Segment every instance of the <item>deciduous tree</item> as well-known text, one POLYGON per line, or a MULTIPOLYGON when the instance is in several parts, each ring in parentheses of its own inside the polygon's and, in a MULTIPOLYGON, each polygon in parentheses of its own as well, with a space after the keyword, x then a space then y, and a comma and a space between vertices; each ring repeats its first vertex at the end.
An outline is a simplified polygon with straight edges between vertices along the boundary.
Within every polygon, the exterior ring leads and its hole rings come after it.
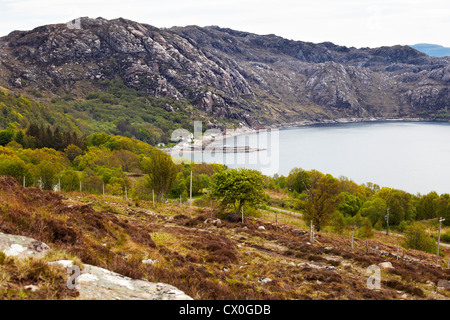
POLYGON ((167 154, 161 151, 154 148, 151 152, 150 157, 145 157, 142 162, 142 168, 144 173, 148 174, 147 180, 147 184, 148 188, 154 190, 158 200, 162 201, 171 189, 172 185, 175 180, 177 173, 176 165, 173 162, 171 157, 167 154))
POLYGON ((225 206, 231 204, 234 208, 234 213, 238 214, 244 205, 248 205, 253 206, 257 204, 262 200, 263 192, 263 175, 258 171, 249 169, 242 168, 238 169, 229 169, 218 172, 213 175, 211 191, 213 196, 220 200, 221 204, 225 206))

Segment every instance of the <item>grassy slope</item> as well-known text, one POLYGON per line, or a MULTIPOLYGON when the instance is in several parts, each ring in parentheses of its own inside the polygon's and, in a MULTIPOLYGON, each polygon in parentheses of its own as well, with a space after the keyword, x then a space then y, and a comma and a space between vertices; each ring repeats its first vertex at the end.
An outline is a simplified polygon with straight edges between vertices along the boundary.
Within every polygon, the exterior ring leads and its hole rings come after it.
MULTIPOLYGON (((66 199, 56 194, 31 188, 24 189, 9 178, 0 178, 0 232, 29 236, 45 242, 56 251, 45 259, 52 260, 67 258, 103 267, 130 277, 168 283, 177 287, 196 299, 399 299, 406 293, 408 299, 450 298, 449 292, 436 291, 435 287, 427 286, 427 281, 450 280, 450 270, 429 266, 434 256, 408 250, 407 256, 422 259, 420 263, 403 261, 373 253, 365 253, 365 241, 355 240, 355 249, 350 250, 350 238, 319 233, 317 242, 312 245, 308 244, 309 236, 293 232, 301 229, 288 220, 280 222, 276 230, 270 211, 259 218, 246 218, 245 225, 224 221, 218 226, 203 223, 210 215, 210 209, 169 204, 153 206, 151 202, 126 202, 120 197, 98 197, 76 193, 66 194, 66 199), (382 271, 382 290, 374 291, 366 288, 366 267, 385 261, 391 261, 395 268, 392 272, 382 271), (318 270, 307 266, 296 266, 304 261, 330 268, 318 270), (141 260, 150 258, 158 261, 152 265, 141 264, 141 260), (275 280, 264 285, 257 282, 263 277, 275 280)), ((8 298, 15 298, 25 285, 13 277, 0 281, 0 291, 8 298), (16 295, 7 293, 13 287, 17 288, 16 295)), ((384 244, 382 236, 369 240, 370 248, 378 246, 379 250, 396 252, 395 245, 384 244)), ((66 299, 71 298, 62 286, 51 287, 59 294, 35 296, 66 299)), ((50 281, 39 278, 25 282, 47 288, 50 281)), ((12 273, 1 263, 0 272, 7 275, 12 273)))

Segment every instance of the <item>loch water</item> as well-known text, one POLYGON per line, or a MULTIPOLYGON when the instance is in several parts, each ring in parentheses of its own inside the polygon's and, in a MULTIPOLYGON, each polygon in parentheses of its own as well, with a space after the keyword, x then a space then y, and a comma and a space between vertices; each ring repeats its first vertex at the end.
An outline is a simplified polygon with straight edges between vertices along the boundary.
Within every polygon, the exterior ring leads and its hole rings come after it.
POLYGON ((315 169, 324 173, 329 173, 336 177, 345 176, 359 184, 369 182, 410 192, 425 194, 431 191, 441 193, 450 193, 450 122, 416 122, 388 121, 386 122, 372 122, 329 124, 322 124, 253 133, 231 137, 223 140, 219 143, 228 147, 239 146, 246 146, 266 149, 262 151, 246 153, 227 153, 206 151, 201 153, 185 153, 183 157, 198 161, 221 163, 233 168, 242 167, 256 169, 267 175, 288 175, 291 169, 296 167, 308 170, 315 169))

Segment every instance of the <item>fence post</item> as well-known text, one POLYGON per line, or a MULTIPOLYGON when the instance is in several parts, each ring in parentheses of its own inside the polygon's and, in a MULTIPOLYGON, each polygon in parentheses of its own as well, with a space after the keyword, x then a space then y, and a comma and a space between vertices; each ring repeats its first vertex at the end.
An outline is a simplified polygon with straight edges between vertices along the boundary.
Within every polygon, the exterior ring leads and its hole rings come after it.
POLYGON ((397 252, 396 259, 399 260, 399 244, 397 244, 397 252))
POLYGON ((190 178, 190 206, 192 206, 192 171, 191 169, 190 178))
POLYGON ((275 214, 276 226, 276 232, 278 230, 278 226, 277 217, 277 213, 275 210, 275 214))
POLYGON ((368 254, 369 251, 368 242, 366 239, 366 251, 368 254))
POLYGON ((353 251, 354 247, 354 231, 352 231, 351 244, 351 248, 353 251))

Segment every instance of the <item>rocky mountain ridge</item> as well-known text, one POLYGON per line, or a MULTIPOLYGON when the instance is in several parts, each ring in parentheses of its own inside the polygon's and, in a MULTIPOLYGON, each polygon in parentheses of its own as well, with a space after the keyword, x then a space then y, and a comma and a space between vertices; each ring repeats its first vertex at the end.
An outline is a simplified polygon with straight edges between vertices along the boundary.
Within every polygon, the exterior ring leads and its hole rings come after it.
POLYGON ((450 102, 450 58, 430 57, 408 46, 357 49, 339 46, 327 42, 318 44, 289 40, 273 35, 259 35, 212 26, 208 27, 187 26, 162 29, 121 18, 113 20, 81 18, 74 23, 42 26, 30 31, 15 31, 0 39, 0 85, 24 94, 36 89, 46 97, 61 96, 69 93, 81 98, 99 87, 102 80, 121 78, 126 85, 156 97, 168 97, 189 102, 205 114, 216 118, 233 119, 252 127, 310 120, 327 120, 341 118, 390 117, 427 117, 446 109, 450 102))

